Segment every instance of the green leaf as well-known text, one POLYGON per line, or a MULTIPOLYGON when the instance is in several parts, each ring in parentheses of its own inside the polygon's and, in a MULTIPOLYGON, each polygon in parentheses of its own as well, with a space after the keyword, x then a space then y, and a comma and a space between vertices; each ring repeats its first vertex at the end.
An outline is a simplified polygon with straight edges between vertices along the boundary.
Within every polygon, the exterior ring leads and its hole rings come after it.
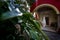
POLYGON ((19 13, 13 10, 14 11, 8 11, 4 13, 1 14, 1 18, 0 19, 3 20, 11 19, 12 18, 20 16, 19 15, 19 13))
POLYGON ((28 13, 24 13, 26 14, 23 14, 22 18, 23 22, 25 25, 24 26, 26 27, 27 33, 30 37, 31 38, 35 40, 41 40, 39 39, 43 40, 46 39, 44 40, 49 40, 46 34, 42 31, 40 23, 34 19, 35 18, 31 15, 33 14, 28 13), (27 24, 26 25, 26 23, 27 23, 27 24))

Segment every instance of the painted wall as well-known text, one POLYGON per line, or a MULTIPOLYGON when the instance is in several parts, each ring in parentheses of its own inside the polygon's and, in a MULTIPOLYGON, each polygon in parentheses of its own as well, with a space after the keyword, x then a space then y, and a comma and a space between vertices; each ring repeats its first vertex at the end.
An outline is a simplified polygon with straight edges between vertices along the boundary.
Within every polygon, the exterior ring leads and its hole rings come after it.
POLYGON ((38 0, 34 2, 30 8, 31 13, 37 6, 38 6, 42 4, 50 4, 54 6, 60 11, 60 0, 38 0))

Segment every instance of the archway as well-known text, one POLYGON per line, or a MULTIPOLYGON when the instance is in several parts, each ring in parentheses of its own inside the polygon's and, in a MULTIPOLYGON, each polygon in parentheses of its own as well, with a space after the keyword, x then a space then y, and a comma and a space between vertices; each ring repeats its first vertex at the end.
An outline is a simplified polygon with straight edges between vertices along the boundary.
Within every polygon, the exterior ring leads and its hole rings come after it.
POLYGON ((39 17, 39 20, 42 22, 44 22, 43 26, 44 24, 44 27, 48 26, 46 27, 53 27, 54 29, 58 27, 57 25, 58 19, 57 18, 57 14, 59 14, 59 12, 57 8, 52 5, 48 4, 43 4, 41 5, 37 7, 36 7, 34 11, 38 13, 39 17))
POLYGON ((43 6, 48 6, 51 7, 55 12, 56 10, 56 14, 59 14, 60 12, 59 11, 54 5, 50 4, 40 4, 40 5, 36 7, 33 11, 34 12, 38 10, 40 8, 45 7, 43 6))

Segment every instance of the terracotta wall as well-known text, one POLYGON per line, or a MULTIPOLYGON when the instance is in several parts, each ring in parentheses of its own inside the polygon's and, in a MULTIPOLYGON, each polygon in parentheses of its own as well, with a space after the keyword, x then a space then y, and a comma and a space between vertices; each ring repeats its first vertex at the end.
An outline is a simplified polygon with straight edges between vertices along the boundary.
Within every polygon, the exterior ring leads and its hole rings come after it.
POLYGON ((54 6, 60 11, 60 0, 38 0, 34 2, 30 8, 31 13, 37 6, 38 6, 42 4, 50 4, 54 6))

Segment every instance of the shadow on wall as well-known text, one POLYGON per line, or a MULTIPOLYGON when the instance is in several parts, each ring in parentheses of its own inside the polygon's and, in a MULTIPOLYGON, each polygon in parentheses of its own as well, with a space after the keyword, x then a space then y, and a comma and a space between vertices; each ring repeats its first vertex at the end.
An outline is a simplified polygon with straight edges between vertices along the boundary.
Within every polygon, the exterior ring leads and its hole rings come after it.
POLYGON ((58 25, 58 23, 56 22, 52 22, 50 25, 50 26, 55 28, 55 31, 57 29, 58 25))

